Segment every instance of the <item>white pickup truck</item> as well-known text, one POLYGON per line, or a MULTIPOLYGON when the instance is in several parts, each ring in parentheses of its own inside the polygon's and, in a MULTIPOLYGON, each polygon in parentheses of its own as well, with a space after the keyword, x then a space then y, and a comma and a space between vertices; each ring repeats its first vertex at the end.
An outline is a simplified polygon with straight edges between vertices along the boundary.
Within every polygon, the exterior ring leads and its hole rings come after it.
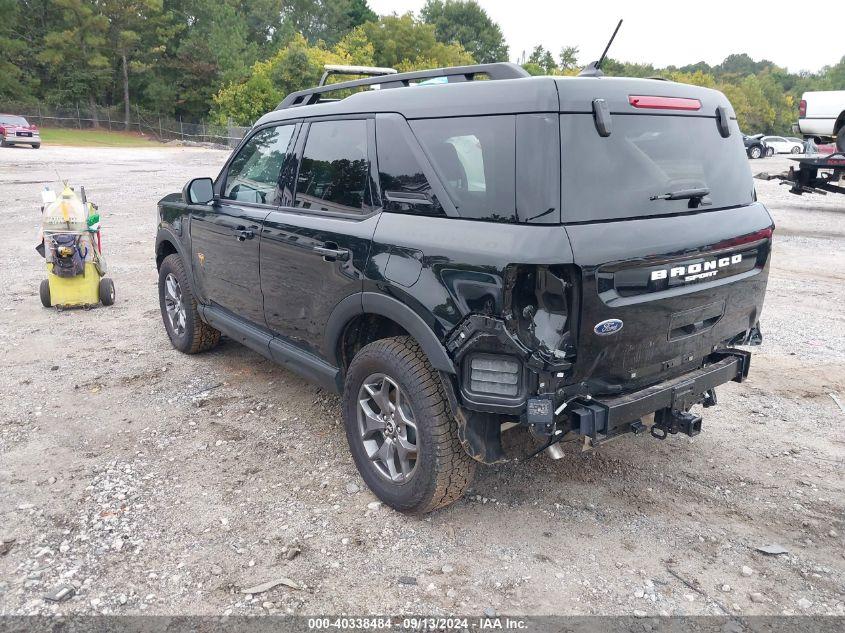
POLYGON ((841 151, 845 151, 845 89, 836 91, 825 91, 805 92, 802 96, 799 107, 798 131, 805 137, 813 137, 821 141, 836 140, 837 148, 841 151))

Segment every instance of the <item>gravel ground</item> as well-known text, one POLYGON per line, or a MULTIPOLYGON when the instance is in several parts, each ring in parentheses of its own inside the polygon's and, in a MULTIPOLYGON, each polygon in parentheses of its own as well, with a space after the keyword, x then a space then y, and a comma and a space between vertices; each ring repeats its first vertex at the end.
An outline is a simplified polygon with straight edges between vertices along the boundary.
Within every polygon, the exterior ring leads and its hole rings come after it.
MULTIPOLYGON (((172 350, 160 322, 153 255, 156 200, 193 177, 215 174, 227 154, 202 148, 78 149, 45 146, 40 150, 0 149, 0 229, 5 236, 0 268, 0 614, 80 613, 163 614, 357 613, 564 614, 845 614, 845 481, 845 415, 829 393, 845 405, 845 196, 793 196, 774 182, 756 183, 778 226, 763 325, 766 343, 756 350, 750 381, 720 388, 720 407, 706 411, 703 434, 693 439, 678 435, 664 442, 631 435, 585 455, 568 446, 566 459, 481 468, 471 493, 453 506, 423 519, 405 517, 378 504, 354 470, 341 426, 339 400, 229 340, 209 354, 189 357, 172 350), (118 292, 113 308, 58 312, 41 308, 37 294, 44 265, 33 249, 39 219, 40 189, 56 172, 87 190, 104 217, 104 244, 118 292), (68 582, 76 594, 61 604, 46 602, 44 595, 68 582), (251 596, 243 590, 283 578, 283 584, 251 596), (769 556, 754 548, 779 543, 789 553, 769 556)), ((754 171, 782 170, 789 161, 775 157, 752 162, 754 171)))

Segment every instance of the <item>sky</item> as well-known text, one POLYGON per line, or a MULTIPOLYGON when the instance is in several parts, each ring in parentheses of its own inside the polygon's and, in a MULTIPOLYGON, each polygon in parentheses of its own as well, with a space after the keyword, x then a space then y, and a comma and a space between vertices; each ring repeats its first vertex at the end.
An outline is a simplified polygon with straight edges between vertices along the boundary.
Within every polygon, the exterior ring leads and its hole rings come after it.
MULTIPOLYGON (((820 23, 812 24, 799 19, 800 7, 810 2, 793 0, 600 0, 569 1, 565 0, 477 0, 503 31, 513 62, 540 43, 557 57, 562 46, 573 45, 579 48, 578 60, 582 65, 599 57, 619 18, 625 20, 608 55, 622 61, 653 63, 657 68, 669 65, 681 66, 704 60, 713 66, 730 54, 745 52, 756 60, 766 58, 794 73, 802 70, 817 71, 823 66, 835 64, 845 53, 845 41, 834 19, 819 12, 820 23)), ((413 12, 418 13, 425 0, 368 0, 369 6, 378 14, 413 12)))

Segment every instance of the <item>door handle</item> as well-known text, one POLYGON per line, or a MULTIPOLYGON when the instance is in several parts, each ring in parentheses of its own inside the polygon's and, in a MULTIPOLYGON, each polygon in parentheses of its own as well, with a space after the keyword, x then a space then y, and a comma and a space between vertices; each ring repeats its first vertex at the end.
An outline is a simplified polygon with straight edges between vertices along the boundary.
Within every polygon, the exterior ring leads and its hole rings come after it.
POLYGON ((313 251, 319 254, 323 255, 325 261, 347 261, 350 257, 350 251, 347 249, 338 248, 336 244, 330 242, 322 246, 318 246, 312 247, 313 251))
POLYGON ((238 241, 242 242, 246 240, 250 240, 254 238, 255 235, 253 231, 249 229, 243 229, 241 230, 236 230, 235 235, 238 241))

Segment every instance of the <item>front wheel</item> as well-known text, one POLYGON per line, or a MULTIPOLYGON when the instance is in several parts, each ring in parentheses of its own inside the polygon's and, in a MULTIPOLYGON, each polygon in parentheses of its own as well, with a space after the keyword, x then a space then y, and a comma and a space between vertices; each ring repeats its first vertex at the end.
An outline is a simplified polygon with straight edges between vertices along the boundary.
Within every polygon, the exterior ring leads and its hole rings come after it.
POLYGON ((794 154, 798 154, 802 152, 802 148, 798 146, 794 146, 791 150, 791 153, 794 154))
POLYGON ((213 348, 219 341, 221 333, 201 320, 195 298, 181 258, 178 254, 171 254, 164 259, 159 270, 159 285, 160 307, 165 327, 172 344, 177 350, 189 354, 193 354, 213 348))
POLYGON ((43 306, 48 308, 51 307, 51 296, 49 282, 47 279, 41 281, 39 290, 40 298, 43 306))
POLYGON ((41 146, 40 142, 32 145, 33 149, 39 149, 41 146))
POLYGON ((844 124, 837 134, 836 141, 836 146, 839 152, 845 152, 845 126, 844 124))
POLYGON ((460 445, 457 422, 453 416, 439 376, 416 341, 405 336, 384 339, 368 344, 355 355, 347 373, 343 396, 344 422, 352 456, 363 479, 378 498, 396 510, 418 514, 426 513, 454 502, 462 496, 472 480, 476 464, 460 445))
POLYGON ((762 151, 760 147, 755 146, 750 148, 748 153, 750 158, 755 159, 759 159, 762 155, 762 151))

